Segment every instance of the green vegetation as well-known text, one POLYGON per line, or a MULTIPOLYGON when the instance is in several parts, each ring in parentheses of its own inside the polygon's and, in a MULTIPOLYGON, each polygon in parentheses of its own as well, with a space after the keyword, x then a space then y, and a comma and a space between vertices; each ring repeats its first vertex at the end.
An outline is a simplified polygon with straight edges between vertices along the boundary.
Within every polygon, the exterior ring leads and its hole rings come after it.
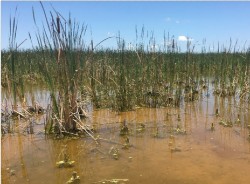
MULTIPOLYGON (((46 131, 58 133, 67 132, 76 132, 80 118, 85 115, 81 103, 86 100, 97 108, 110 108, 117 111, 125 111, 132 110, 137 107, 152 107, 169 106, 178 107, 183 103, 193 101, 199 98, 199 93, 208 92, 210 84, 214 85, 214 93, 222 97, 234 96, 239 93, 239 98, 249 100, 250 64, 250 52, 239 52, 223 49, 223 52, 211 53, 194 53, 190 48, 190 42, 187 46, 187 53, 178 52, 175 39, 167 39, 172 44, 164 47, 163 51, 154 51, 148 49, 150 44, 155 40, 152 36, 148 45, 143 42, 144 32, 144 27, 141 32, 142 41, 138 42, 134 50, 129 50, 125 48, 126 43, 120 36, 116 37, 118 46, 118 50, 104 49, 97 50, 93 45, 93 40, 89 49, 84 41, 84 35, 86 30, 86 26, 73 21, 69 15, 67 22, 58 12, 50 13, 52 22, 49 22, 45 10, 43 9, 46 20, 47 28, 43 28, 42 33, 37 26, 36 40, 39 45, 31 50, 22 51, 17 49, 15 39, 17 27, 15 21, 11 23, 10 38, 10 50, 6 51, 2 51, 2 60, 1 64, 2 72, 2 87, 10 89, 12 85, 13 93, 18 95, 22 102, 25 94, 23 92, 26 85, 46 85, 51 94, 51 103, 50 116, 47 120, 46 125, 46 131)), ((33 13, 35 25, 36 24, 35 13, 33 13)), ((34 42, 30 36, 30 42, 34 42)))
MULTIPOLYGON (((49 50, 39 51, 31 51, 22 51, 18 52, 18 61, 15 65, 18 70, 18 74, 16 74, 15 80, 23 79, 26 84, 42 84, 51 82, 55 91, 59 90, 59 88, 64 88, 68 85, 69 89, 77 91, 83 95, 87 92, 92 98, 94 105, 98 108, 107 107, 123 111, 132 109, 136 106, 149 106, 153 107, 171 104, 172 100, 184 94, 189 94, 189 100, 193 99, 191 93, 201 89, 206 89, 211 81, 215 86, 214 92, 223 96, 234 95, 237 90, 241 90, 242 96, 247 89, 247 83, 249 83, 249 53, 204 53, 200 54, 190 53, 187 61, 187 54, 181 53, 150 53, 135 51, 124 51, 118 52, 114 50, 98 51, 90 54, 88 51, 75 51, 71 52, 73 60, 67 64, 74 64, 74 56, 80 58, 78 66, 66 66, 72 72, 71 79, 77 74, 77 80, 78 86, 74 88, 73 84, 70 80, 69 74, 66 75, 69 79, 63 77, 57 73, 59 69, 55 59, 49 57, 56 55, 56 51, 52 51, 52 54, 49 50), (51 78, 46 77, 44 69, 47 69, 47 74, 51 78), (56 79, 60 77, 61 81, 56 79)), ((7 86, 14 81, 11 80, 11 63, 6 59, 10 52, 2 51, 2 88, 7 86)))

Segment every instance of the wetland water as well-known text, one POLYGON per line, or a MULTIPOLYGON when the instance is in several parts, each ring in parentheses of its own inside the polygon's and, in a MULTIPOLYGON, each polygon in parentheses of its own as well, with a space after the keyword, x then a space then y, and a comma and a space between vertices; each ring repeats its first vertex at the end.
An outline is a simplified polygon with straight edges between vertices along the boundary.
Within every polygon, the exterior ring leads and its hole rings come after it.
MULTIPOLYGON (((118 183, 145 184, 155 183, 160 184, 182 184, 186 183, 195 184, 201 183, 205 184, 220 183, 233 184, 237 183, 246 184, 250 182, 250 143, 248 139, 249 130, 247 126, 250 120, 249 104, 239 102, 232 97, 226 98, 213 97, 212 92, 209 97, 201 95, 198 101, 181 104, 180 108, 167 107, 163 108, 139 108, 133 111, 118 113, 107 109, 89 110, 89 118, 83 121, 95 130, 94 136, 100 138, 97 143, 90 137, 55 139, 45 136, 43 132, 44 116, 33 117, 34 122, 34 134, 28 134, 24 128, 25 120, 11 122, 14 126, 13 133, 6 134, 1 137, 2 152, 1 159, 2 184, 20 183, 45 184, 66 183, 75 170, 83 183, 112 183, 107 181, 113 179, 129 179, 118 181, 118 183), (57 168, 56 163, 62 159, 65 152, 71 160, 75 161, 74 166, 69 168, 57 168), (121 124, 125 120, 130 133, 126 136, 120 136, 121 124), (223 126, 219 121, 232 121, 232 127, 223 126), (118 157, 112 156, 112 149, 118 150, 118 157), (123 148, 128 137, 130 146, 123 148), (219 116, 215 116, 215 109, 219 108, 219 116), (210 130, 213 122, 215 130, 210 130)), ((38 90, 35 97, 42 106, 46 107, 49 96, 47 90, 38 90)), ((3 91, 2 96, 2 104, 6 97, 3 91)), ((28 96, 27 101, 32 99, 28 96)))

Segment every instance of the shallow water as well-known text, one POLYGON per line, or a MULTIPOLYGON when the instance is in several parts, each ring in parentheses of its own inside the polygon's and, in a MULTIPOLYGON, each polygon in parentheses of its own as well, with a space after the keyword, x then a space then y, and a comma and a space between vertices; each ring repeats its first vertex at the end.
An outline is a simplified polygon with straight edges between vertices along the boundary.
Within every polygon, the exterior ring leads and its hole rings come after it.
MULTIPOLYGON (((58 184, 65 183, 69 180, 73 171, 77 172, 81 179, 81 183, 100 183, 106 179, 129 179, 118 183, 128 183, 135 184, 139 183, 150 184, 155 183, 160 184, 209 183, 223 183, 232 184, 239 183, 244 184, 250 182, 250 143, 247 138, 250 130, 246 127, 250 120, 249 104, 241 103, 235 100, 216 98, 211 95, 208 99, 202 95, 199 101, 182 104, 180 108, 140 108, 130 112, 118 113, 105 109, 88 112, 90 117, 85 122, 96 130, 95 135, 101 138, 98 145, 89 136, 76 139, 69 139, 57 140, 47 137, 42 133, 43 127, 43 119, 42 115, 35 126, 35 134, 27 134, 21 130, 25 122, 19 121, 15 122, 15 133, 2 136, 2 163, 1 167, 2 175, 2 183, 15 183, 58 184), (125 119, 130 132, 128 136, 131 146, 127 149, 122 149, 126 136, 119 136, 121 124, 125 119), (73 168, 57 168, 55 163, 63 159, 63 153, 68 153, 70 160, 76 161, 73 168), (224 127, 217 122, 221 120, 230 120, 234 123, 233 127, 224 127), (119 158, 115 160, 109 150, 113 147, 119 149, 119 158), (141 122, 146 126, 144 131, 140 129, 141 122), (215 115, 215 108, 219 109, 219 117, 215 115), (235 124, 238 114, 240 115, 240 122, 235 124), (177 127, 181 130, 185 130, 187 133, 177 132, 177 127), (215 130, 211 131, 212 122, 215 126, 215 130)), ((49 97, 45 90, 40 96, 43 102, 49 97)))

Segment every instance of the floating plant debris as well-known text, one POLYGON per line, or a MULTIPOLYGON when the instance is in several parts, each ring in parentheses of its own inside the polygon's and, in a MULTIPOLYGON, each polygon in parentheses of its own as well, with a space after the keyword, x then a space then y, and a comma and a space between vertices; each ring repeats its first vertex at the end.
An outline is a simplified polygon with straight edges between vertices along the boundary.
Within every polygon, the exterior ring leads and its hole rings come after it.
POLYGON ((120 155, 119 153, 119 149, 113 146, 112 146, 109 151, 109 154, 113 159, 118 160, 120 155))
POLYGON ((97 182, 93 182, 95 183, 108 184, 113 184, 111 183, 116 184, 121 184, 125 182, 128 182, 130 180, 128 179, 113 179, 107 180, 109 179, 105 179, 97 182))
POLYGON ((67 180, 67 184, 80 184, 80 178, 81 177, 77 176, 77 172, 75 171, 73 171, 72 176, 68 182, 67 180))
POLYGON ((68 155, 66 154, 64 154, 64 160, 63 160, 56 162, 56 166, 59 168, 64 168, 73 167, 75 162, 76 161, 72 161, 70 160, 68 155))
POLYGON ((225 127, 233 127, 233 123, 230 121, 226 121, 223 120, 219 121, 219 124, 225 127))

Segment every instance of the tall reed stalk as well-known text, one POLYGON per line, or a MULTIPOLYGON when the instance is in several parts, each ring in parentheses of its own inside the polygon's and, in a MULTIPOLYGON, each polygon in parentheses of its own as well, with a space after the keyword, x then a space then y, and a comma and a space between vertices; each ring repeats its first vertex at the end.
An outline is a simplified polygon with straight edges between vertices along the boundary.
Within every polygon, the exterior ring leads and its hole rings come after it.
POLYGON ((76 132, 77 130, 76 118, 79 114, 79 111, 77 103, 78 97, 78 92, 80 89, 81 78, 80 77, 81 66, 80 62, 84 52, 83 51, 84 46, 83 37, 86 29, 86 25, 81 25, 74 21, 72 21, 71 16, 66 21, 58 12, 50 13, 50 20, 41 2, 41 4, 45 17, 47 28, 43 27, 43 33, 38 32, 36 37, 39 44, 38 50, 42 51, 42 57, 40 63, 40 69, 46 80, 49 88, 51 92, 53 115, 53 119, 57 120, 56 124, 52 120, 50 126, 49 130, 50 132, 54 125, 59 126, 64 129, 68 132, 76 132), (49 64, 48 66, 49 60, 54 62, 56 76, 52 73, 50 73, 49 64))

